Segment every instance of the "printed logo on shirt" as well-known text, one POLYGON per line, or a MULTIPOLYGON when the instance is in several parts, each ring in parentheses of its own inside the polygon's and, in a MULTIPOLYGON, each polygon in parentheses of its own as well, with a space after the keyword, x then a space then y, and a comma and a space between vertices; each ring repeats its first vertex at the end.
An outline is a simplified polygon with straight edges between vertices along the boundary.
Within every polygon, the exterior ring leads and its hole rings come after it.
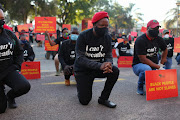
POLYGON ((70 56, 71 59, 75 59, 75 51, 71 51, 70 56))
POLYGON ((104 47, 102 45, 95 47, 89 47, 87 44, 86 47, 86 51, 85 55, 88 57, 93 58, 98 58, 105 57, 105 53, 102 53, 102 51, 104 47))
POLYGON ((173 48, 170 43, 167 45, 167 49, 169 50, 173 49, 173 48))
POLYGON ((28 51, 26 50, 24 50, 24 56, 27 57, 28 55, 28 51))
POLYGON ((8 43, 4 45, 0 45, 0 56, 1 60, 0 58, 1 62, 3 60, 7 60, 5 59, 4 58, 6 56, 14 55, 13 54, 13 50, 12 52, 13 46, 13 44, 9 42, 8 43), (3 58, 2 58, 2 57, 3 57, 3 58))
POLYGON ((127 47, 121 47, 121 51, 124 52, 128 51, 127 50, 127 47))
POLYGON ((151 48, 147 49, 147 55, 148 57, 152 57, 157 55, 157 47, 153 47, 155 48, 151 48))

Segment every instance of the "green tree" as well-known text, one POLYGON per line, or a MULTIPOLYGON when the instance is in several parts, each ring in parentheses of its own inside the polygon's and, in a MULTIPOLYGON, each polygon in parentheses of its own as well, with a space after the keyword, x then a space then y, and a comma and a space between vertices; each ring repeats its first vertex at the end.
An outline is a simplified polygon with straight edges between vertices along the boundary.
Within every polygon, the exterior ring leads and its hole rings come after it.
POLYGON ((164 26, 168 29, 171 29, 173 26, 177 21, 177 16, 178 12, 177 8, 173 8, 166 13, 165 24, 167 26, 164 26))

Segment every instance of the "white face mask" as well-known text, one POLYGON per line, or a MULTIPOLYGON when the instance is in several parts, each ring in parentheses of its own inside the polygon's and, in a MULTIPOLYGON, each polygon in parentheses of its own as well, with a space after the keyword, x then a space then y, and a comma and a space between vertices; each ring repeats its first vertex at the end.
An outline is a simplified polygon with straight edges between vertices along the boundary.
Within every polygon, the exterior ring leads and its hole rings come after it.
POLYGON ((165 33, 164 38, 169 38, 169 36, 170 35, 166 34, 165 33))

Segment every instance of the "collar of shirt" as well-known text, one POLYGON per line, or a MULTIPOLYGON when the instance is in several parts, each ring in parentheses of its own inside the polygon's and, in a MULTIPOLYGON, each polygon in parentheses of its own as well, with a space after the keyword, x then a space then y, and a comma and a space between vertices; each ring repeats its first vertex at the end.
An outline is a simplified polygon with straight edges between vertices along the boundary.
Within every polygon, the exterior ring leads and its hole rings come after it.
POLYGON ((152 40, 151 39, 147 34, 146 32, 145 34, 148 40, 152 40))

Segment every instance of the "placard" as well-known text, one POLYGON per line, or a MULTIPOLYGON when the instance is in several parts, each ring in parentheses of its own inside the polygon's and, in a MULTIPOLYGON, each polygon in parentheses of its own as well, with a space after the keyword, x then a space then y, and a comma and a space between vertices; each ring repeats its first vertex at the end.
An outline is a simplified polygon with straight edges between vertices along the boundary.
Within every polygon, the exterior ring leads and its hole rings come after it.
POLYGON ((88 29, 94 28, 93 27, 92 20, 88 20, 88 29))
POLYGON ((119 38, 117 39, 118 43, 120 43, 124 41, 124 39, 119 38))
POLYGON ((141 32, 146 33, 147 28, 142 26, 141 31, 141 32))
POLYGON ((66 29, 71 30, 71 25, 69 24, 63 24, 62 26, 62 30, 64 28, 68 28, 66 29))
POLYGON ((117 58, 116 51, 116 49, 112 49, 112 56, 113 58, 117 58))
POLYGON ((43 41, 45 40, 45 35, 43 35, 37 34, 36 36, 36 40, 43 41))
POLYGON ((176 38, 174 38, 174 52, 180 52, 180 37, 176 38))
POLYGON ((120 56, 118 60, 118 67, 126 67, 131 68, 132 67, 133 57, 134 56, 120 56))
POLYGON ((30 79, 40 79, 41 78, 40 67, 40 61, 36 61, 38 62, 23 62, 21 68, 21 73, 25 78, 29 80, 30 79))
POLYGON ((176 69, 170 69, 168 70, 157 70, 145 71, 146 87, 146 100, 152 100, 166 98, 173 97, 177 97, 178 95, 177 77, 177 74, 176 69))
POLYGON ((51 46, 48 40, 45 40, 45 51, 58 51, 59 47, 59 45, 58 44, 54 46, 51 46))
POLYGON ((137 32, 131 32, 131 36, 135 36, 136 37, 137 36, 137 32))
POLYGON ((18 31, 19 32, 23 32, 21 31, 28 32, 29 31, 29 27, 28 24, 25 24, 21 25, 17 25, 18 31))
POLYGON ((50 33, 56 33, 56 17, 35 17, 35 33, 45 33, 43 32, 48 31, 50 33))

